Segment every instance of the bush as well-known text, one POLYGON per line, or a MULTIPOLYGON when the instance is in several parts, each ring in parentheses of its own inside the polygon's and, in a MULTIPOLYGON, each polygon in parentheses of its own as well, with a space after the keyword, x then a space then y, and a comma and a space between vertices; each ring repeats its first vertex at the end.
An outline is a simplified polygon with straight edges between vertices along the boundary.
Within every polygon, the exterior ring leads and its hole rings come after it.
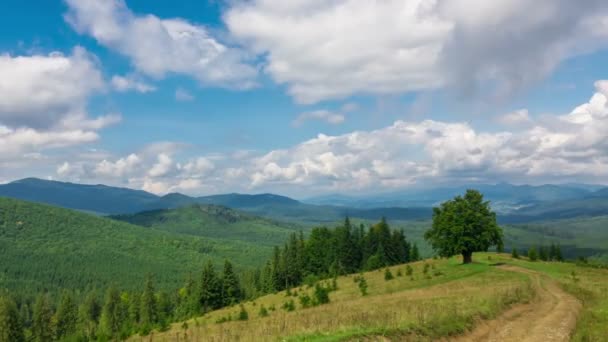
POLYGON ((401 269, 398 269, 396 275, 398 277, 402 277, 403 275, 401 269))
POLYGON ((358 286, 362 296, 365 296, 369 293, 367 292, 368 286, 365 278, 361 276, 359 281, 358 286))
POLYGON ((233 318, 229 315, 227 316, 221 317, 215 321, 217 322, 215 323, 219 324, 231 321, 232 319, 233 318))
POLYGON ((306 294, 304 294, 299 297, 299 299, 300 303, 303 308, 307 308, 311 306, 311 301, 312 303, 311 297, 306 294))
POLYGON ((528 257, 530 261, 537 261, 538 257, 536 249, 533 247, 531 247, 528 251, 528 257))
POLYGON ((313 305, 316 305, 314 306, 325 304, 330 302, 329 295, 329 290, 319 284, 315 284, 314 296, 313 305))
POLYGON ((241 303, 240 308, 240 310, 237 317, 239 321, 245 321, 249 319, 248 313, 243 305, 241 303))
POLYGON ((310 274, 303 279, 303 283, 309 288, 313 287, 319 280, 319 279, 317 276, 310 274))
POLYGON ((430 265, 425 263, 424 265, 423 272, 426 276, 427 275, 430 267, 430 265))
POLYGON ((384 277, 385 281, 390 281, 390 280, 394 279, 394 277, 392 273, 389 268, 386 268, 384 273, 384 277))
POLYGON ((406 265, 406 275, 408 276, 412 276, 413 272, 413 268, 409 265, 406 265))
POLYGON ((511 254, 512 258, 517 259, 519 259, 519 255, 517 250, 518 249, 514 248, 513 247, 512 252, 511 254))
POLYGON ((269 315, 268 310, 263 306, 265 305, 261 305, 258 315, 260 316, 258 317, 267 317, 269 315))
POLYGON ((282 308, 286 311, 290 312, 295 310, 296 309, 295 304, 293 300, 290 300, 286 302, 282 305, 282 308))

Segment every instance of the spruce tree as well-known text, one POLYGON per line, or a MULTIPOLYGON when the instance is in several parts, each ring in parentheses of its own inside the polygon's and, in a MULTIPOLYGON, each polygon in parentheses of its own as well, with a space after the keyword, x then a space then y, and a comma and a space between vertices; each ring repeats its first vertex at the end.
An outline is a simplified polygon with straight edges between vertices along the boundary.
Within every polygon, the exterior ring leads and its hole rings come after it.
POLYGON ((519 259, 519 255, 517 250, 514 246, 512 249, 512 253, 511 254, 512 258, 517 259, 519 259))
POLYGON ((62 295, 55 315, 56 329, 55 328, 56 338, 59 340, 74 335, 76 331, 78 320, 78 313, 76 304, 72 296, 69 292, 65 291, 62 295))
POLYGON ((122 310, 122 305, 119 291, 115 287, 111 286, 106 292, 104 303, 100 318, 100 331, 103 336, 108 339, 117 338, 119 335, 124 318, 124 314, 122 310))
POLYGON ((140 307, 140 313, 139 317, 141 326, 145 329, 148 329, 154 326, 158 322, 158 318, 157 305, 155 294, 155 289, 152 275, 148 275, 146 279, 143 293, 142 293, 139 305, 140 307))
POLYGON ((560 262, 564 261, 561 249, 561 246, 559 244, 556 246, 555 255, 555 259, 560 262))
POLYGON ((416 243, 414 243, 411 249, 410 258, 410 262, 420 261, 420 257, 418 247, 416 243))
POLYGON ((12 298, 0 296, 0 342, 21 342, 25 341, 22 321, 15 303, 12 298))
POLYGON ((242 297, 242 294, 240 285, 239 280, 234 272, 232 264, 227 260, 225 260, 222 278, 222 304, 225 306, 231 305, 240 301, 242 297))
POLYGON ((537 261, 538 257, 537 251, 536 251, 535 247, 530 247, 530 249, 528 251, 528 257, 530 261, 537 261))
POLYGON ((86 296, 84 300, 81 304, 79 308, 79 329, 78 329, 86 340, 94 340, 96 335, 97 326, 101 312, 101 306, 98 301, 95 293, 91 292, 86 296))
POLYGON ((540 246, 538 250, 538 256, 540 260, 544 261, 548 261, 548 252, 546 247, 544 246, 540 246))
POLYGON ((43 342, 52 341, 54 337, 52 322, 53 313, 48 298, 47 294, 40 294, 37 298, 33 310, 32 333, 33 339, 37 342, 43 342))
POLYGON ((205 266, 202 273, 199 291, 199 300, 200 306, 204 313, 220 307, 221 305, 221 283, 216 273, 212 263, 209 261, 205 266))

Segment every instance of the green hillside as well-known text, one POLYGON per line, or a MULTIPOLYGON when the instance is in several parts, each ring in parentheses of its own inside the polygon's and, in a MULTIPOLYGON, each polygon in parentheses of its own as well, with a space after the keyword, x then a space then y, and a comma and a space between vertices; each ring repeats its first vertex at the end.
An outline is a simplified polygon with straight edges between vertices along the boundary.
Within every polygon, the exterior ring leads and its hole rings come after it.
POLYGON ((70 288, 83 289, 89 287, 103 288, 113 284, 126 289, 141 286, 146 273, 155 273, 159 288, 173 289, 181 285, 188 272, 200 269, 205 260, 210 260, 219 265, 226 258, 234 262, 239 269, 256 266, 270 256, 271 248, 241 241, 190 235, 143 227, 66 209, 0 197, 0 249, 2 253, 0 260, 0 287, 15 291, 36 292, 46 289, 70 288))
MULTIPOLYGON (((505 340, 504 335, 516 340, 545 341, 555 334, 571 335, 573 341, 604 341, 606 324, 608 324, 608 270, 555 262, 533 262, 523 259, 514 259, 504 254, 479 253, 474 256, 475 264, 462 265, 459 258, 425 260, 407 265, 397 265, 386 269, 341 277, 319 283, 331 288, 327 303, 311 305, 302 298, 315 298, 316 286, 305 285, 262 297, 239 306, 233 306, 214 311, 185 323, 174 323, 169 331, 154 333, 154 341, 200 340, 277 341, 423 341, 443 340, 468 341, 505 340), (362 291, 361 279, 365 280, 366 292, 362 291)), ((131 341, 139 341, 142 337, 134 336, 131 341)))
POLYGON ((213 238, 228 239, 232 241, 242 241, 262 246, 274 246, 282 244, 290 234, 299 228, 295 225, 279 223, 270 220, 216 205, 189 205, 178 209, 155 210, 129 215, 117 215, 112 218, 133 224, 152 228, 169 232, 213 238))

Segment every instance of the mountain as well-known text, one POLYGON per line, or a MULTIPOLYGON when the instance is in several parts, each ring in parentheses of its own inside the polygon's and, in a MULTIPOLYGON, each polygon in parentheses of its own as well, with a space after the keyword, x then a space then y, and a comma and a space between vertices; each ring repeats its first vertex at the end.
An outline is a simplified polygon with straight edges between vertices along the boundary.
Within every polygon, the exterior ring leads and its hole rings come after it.
POLYGON ((284 224, 218 205, 192 204, 174 209, 164 209, 148 211, 135 214, 116 215, 111 218, 137 225, 174 233, 185 234, 202 237, 223 239, 233 241, 241 241, 245 243, 272 247, 281 245, 286 241, 290 234, 299 230, 299 226, 284 224))
POLYGON ((219 205, 241 210, 252 214, 281 220, 301 222, 311 224, 332 222, 343 219, 347 215, 361 218, 378 219, 383 216, 395 220, 405 220, 430 218, 431 212, 430 208, 400 208, 394 207, 367 209, 346 207, 330 205, 317 205, 305 203, 283 196, 272 194, 226 194, 198 197, 192 197, 174 192, 161 197, 144 191, 100 185, 87 185, 30 178, 26 178, 6 184, 0 186, 0 196, 2 196, 43 203, 105 215, 130 214, 145 211, 176 208, 196 204, 210 204, 219 205))
MULTIPOLYGON (((219 234, 200 231, 189 234, 166 228, 144 227, 72 210, 13 199, 0 197, 0 279, 0 287, 15 290, 39 291, 43 289, 72 288, 103 288, 113 283, 122 288, 140 287, 146 274, 153 273, 160 288, 174 289, 181 285, 188 272, 198 272, 205 261, 210 260, 219 265, 226 259, 232 260, 239 269, 257 266, 271 255, 272 249, 268 244, 262 245, 257 242, 247 242, 247 235, 239 239, 221 238, 219 234)), ((289 230, 275 225, 263 229, 264 220, 248 217, 245 222, 258 222, 250 227, 257 234, 267 236, 272 242, 282 240, 289 230)), ((242 219, 238 214, 222 209, 220 213, 209 211, 197 221, 192 221, 199 223, 206 219, 213 220, 218 224, 225 220, 242 219)), ((244 234, 244 227, 233 234, 244 234)), ((239 225, 234 224, 225 226, 230 229, 239 225)))
POLYGON ((158 201, 158 196, 144 191, 100 185, 91 185, 45 180, 34 178, 26 178, 6 184, 0 185, 0 196, 8 197, 58 206, 101 214, 133 212, 140 211, 158 201))
POLYGON ((360 197, 350 197, 338 195, 321 196, 308 199, 303 202, 318 205, 325 205, 330 203, 359 208, 382 207, 428 207, 435 206, 444 201, 464 193, 467 189, 471 188, 481 191, 486 199, 490 200, 497 211, 508 212, 534 203, 582 198, 590 194, 595 188, 589 185, 585 186, 565 185, 542 185, 538 186, 526 185, 515 185, 507 183, 500 183, 496 184, 485 184, 454 187, 444 187, 428 189, 417 189, 360 197))

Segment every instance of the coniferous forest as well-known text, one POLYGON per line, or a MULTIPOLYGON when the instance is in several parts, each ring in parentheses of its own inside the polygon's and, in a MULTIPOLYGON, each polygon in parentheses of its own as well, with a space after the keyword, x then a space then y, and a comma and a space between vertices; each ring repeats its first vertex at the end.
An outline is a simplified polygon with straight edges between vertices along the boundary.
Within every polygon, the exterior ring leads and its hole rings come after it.
MULTIPOLYGON (((297 286, 303 283, 316 283, 320 280, 361 271, 378 269, 419 259, 418 246, 407 241, 403 231, 391 229, 385 219, 369 227, 362 225, 354 227, 346 217, 343 224, 333 228, 322 227, 314 228, 306 238, 302 232, 292 234, 282 247, 276 246, 272 257, 260 268, 253 270, 236 270, 229 260, 225 261, 222 269, 217 269, 211 261, 205 263, 198 272, 193 272, 184 275, 183 287, 170 291, 156 288, 155 275, 151 273, 143 280, 138 290, 126 290, 113 286, 85 291, 76 290, 42 291, 36 295, 13 295, 7 291, 0 294, 0 341, 63 341, 109 340, 125 338, 137 333, 146 335, 155 329, 162 331, 168 328, 170 323, 191 318, 222 307, 231 306, 245 300, 297 286)), ((327 296, 323 287, 317 285, 320 301, 327 296)))

